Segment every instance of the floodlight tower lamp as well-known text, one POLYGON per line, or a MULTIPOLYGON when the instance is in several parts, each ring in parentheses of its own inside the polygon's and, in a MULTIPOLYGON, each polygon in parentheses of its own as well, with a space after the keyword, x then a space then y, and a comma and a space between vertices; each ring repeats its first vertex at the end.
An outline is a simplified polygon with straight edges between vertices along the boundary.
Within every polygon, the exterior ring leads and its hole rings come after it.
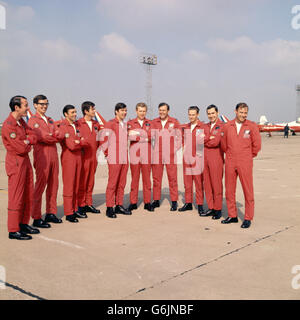
POLYGON ((152 105, 152 67, 156 65, 157 65, 157 56, 153 54, 142 54, 140 57, 140 63, 144 64, 146 68, 147 77, 146 84, 146 102, 148 106, 148 117, 152 119, 153 114, 152 105))

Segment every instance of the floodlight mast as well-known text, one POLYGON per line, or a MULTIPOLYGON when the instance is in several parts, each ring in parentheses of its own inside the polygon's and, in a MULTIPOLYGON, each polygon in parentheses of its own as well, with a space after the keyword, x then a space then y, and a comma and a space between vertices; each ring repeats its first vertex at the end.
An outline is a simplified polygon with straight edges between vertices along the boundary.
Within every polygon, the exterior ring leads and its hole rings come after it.
POLYGON ((296 121, 299 122, 300 122, 300 85, 298 85, 300 84, 296 85, 296 95, 297 93, 296 100, 297 98, 296 103, 296 121))
POLYGON ((146 101, 148 108, 148 112, 147 112, 149 120, 150 118, 151 120, 153 116, 152 99, 152 67, 156 65, 157 65, 157 56, 153 54, 142 54, 140 57, 140 63, 144 64, 146 68, 146 76, 147 74, 146 83, 146 101))

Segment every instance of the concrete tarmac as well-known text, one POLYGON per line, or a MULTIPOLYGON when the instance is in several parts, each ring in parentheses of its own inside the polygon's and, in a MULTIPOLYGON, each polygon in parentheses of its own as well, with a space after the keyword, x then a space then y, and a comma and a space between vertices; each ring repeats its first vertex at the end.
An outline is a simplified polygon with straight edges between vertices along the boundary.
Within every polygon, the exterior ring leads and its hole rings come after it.
MULTIPOLYGON (((105 191, 107 180, 107 168, 102 165, 98 167, 94 196, 95 206, 101 209, 101 215, 88 214, 88 219, 82 219, 76 224, 69 223, 63 217, 63 223, 59 225, 52 224, 52 228, 43 230, 30 241, 9 240, 7 229, 7 178, 4 165, 5 149, 0 144, 0 244, 0 281, 0 299, 16 300, 39 299, 131 299, 135 300, 150 299, 193 299, 197 300, 210 299, 300 299, 300 135, 283 139, 282 135, 274 135, 271 139, 262 134, 262 150, 254 162, 255 216, 252 225, 249 229, 240 229, 244 212, 244 200, 240 182, 237 188, 237 202, 239 213, 239 224, 222 225, 221 220, 199 217, 196 210, 183 213, 169 211, 168 185, 165 171, 163 185, 163 201, 161 207, 152 212, 144 211, 142 202, 132 216, 118 215, 118 219, 110 219, 105 216, 105 191)), ((181 166, 178 170, 179 190, 179 205, 181 206, 184 193, 182 171, 181 166)), ((60 184, 58 199, 59 208, 58 215, 63 216, 62 195, 62 184, 60 184)), ((130 171, 128 176, 124 205, 129 205, 130 171)), ((227 217, 226 203, 224 198, 223 217, 227 217)))

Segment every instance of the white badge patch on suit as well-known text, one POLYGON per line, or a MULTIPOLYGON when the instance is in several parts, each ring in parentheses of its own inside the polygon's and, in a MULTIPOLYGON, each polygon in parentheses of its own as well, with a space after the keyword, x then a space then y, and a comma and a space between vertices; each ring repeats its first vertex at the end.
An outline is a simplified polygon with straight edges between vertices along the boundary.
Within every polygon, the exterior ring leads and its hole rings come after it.
POLYGON ((199 136, 201 134, 202 130, 203 129, 196 129, 196 136, 199 136))
POLYGON ((17 133, 14 132, 10 133, 10 137, 11 139, 15 139, 17 135, 15 134, 17 133))
POLYGON ((245 130, 244 133, 244 138, 249 138, 250 136, 250 130, 245 130))

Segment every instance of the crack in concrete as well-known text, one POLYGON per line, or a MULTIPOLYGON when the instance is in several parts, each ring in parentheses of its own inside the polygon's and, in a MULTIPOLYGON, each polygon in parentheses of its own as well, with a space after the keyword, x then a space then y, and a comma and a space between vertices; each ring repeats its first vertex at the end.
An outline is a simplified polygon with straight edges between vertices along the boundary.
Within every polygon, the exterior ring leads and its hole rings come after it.
POLYGON ((257 239, 254 241, 236 249, 229 252, 211 260, 207 262, 201 264, 197 266, 190 269, 186 270, 171 277, 160 281, 156 283, 151 286, 139 289, 138 291, 123 298, 121 298, 121 300, 126 299, 140 293, 158 286, 189 273, 202 267, 217 261, 225 257, 238 252, 244 249, 260 242, 264 240, 272 237, 278 234, 288 230, 294 227, 295 226, 290 226, 272 233, 274 234, 267 235, 257 239))
POLYGON ((18 291, 23 294, 29 296, 38 300, 47 300, 47 299, 40 297, 30 292, 26 291, 23 289, 15 285, 5 282, 1 280, 0 281, 0 282, 5 284, 5 286, 13 289, 14 290, 18 291))

